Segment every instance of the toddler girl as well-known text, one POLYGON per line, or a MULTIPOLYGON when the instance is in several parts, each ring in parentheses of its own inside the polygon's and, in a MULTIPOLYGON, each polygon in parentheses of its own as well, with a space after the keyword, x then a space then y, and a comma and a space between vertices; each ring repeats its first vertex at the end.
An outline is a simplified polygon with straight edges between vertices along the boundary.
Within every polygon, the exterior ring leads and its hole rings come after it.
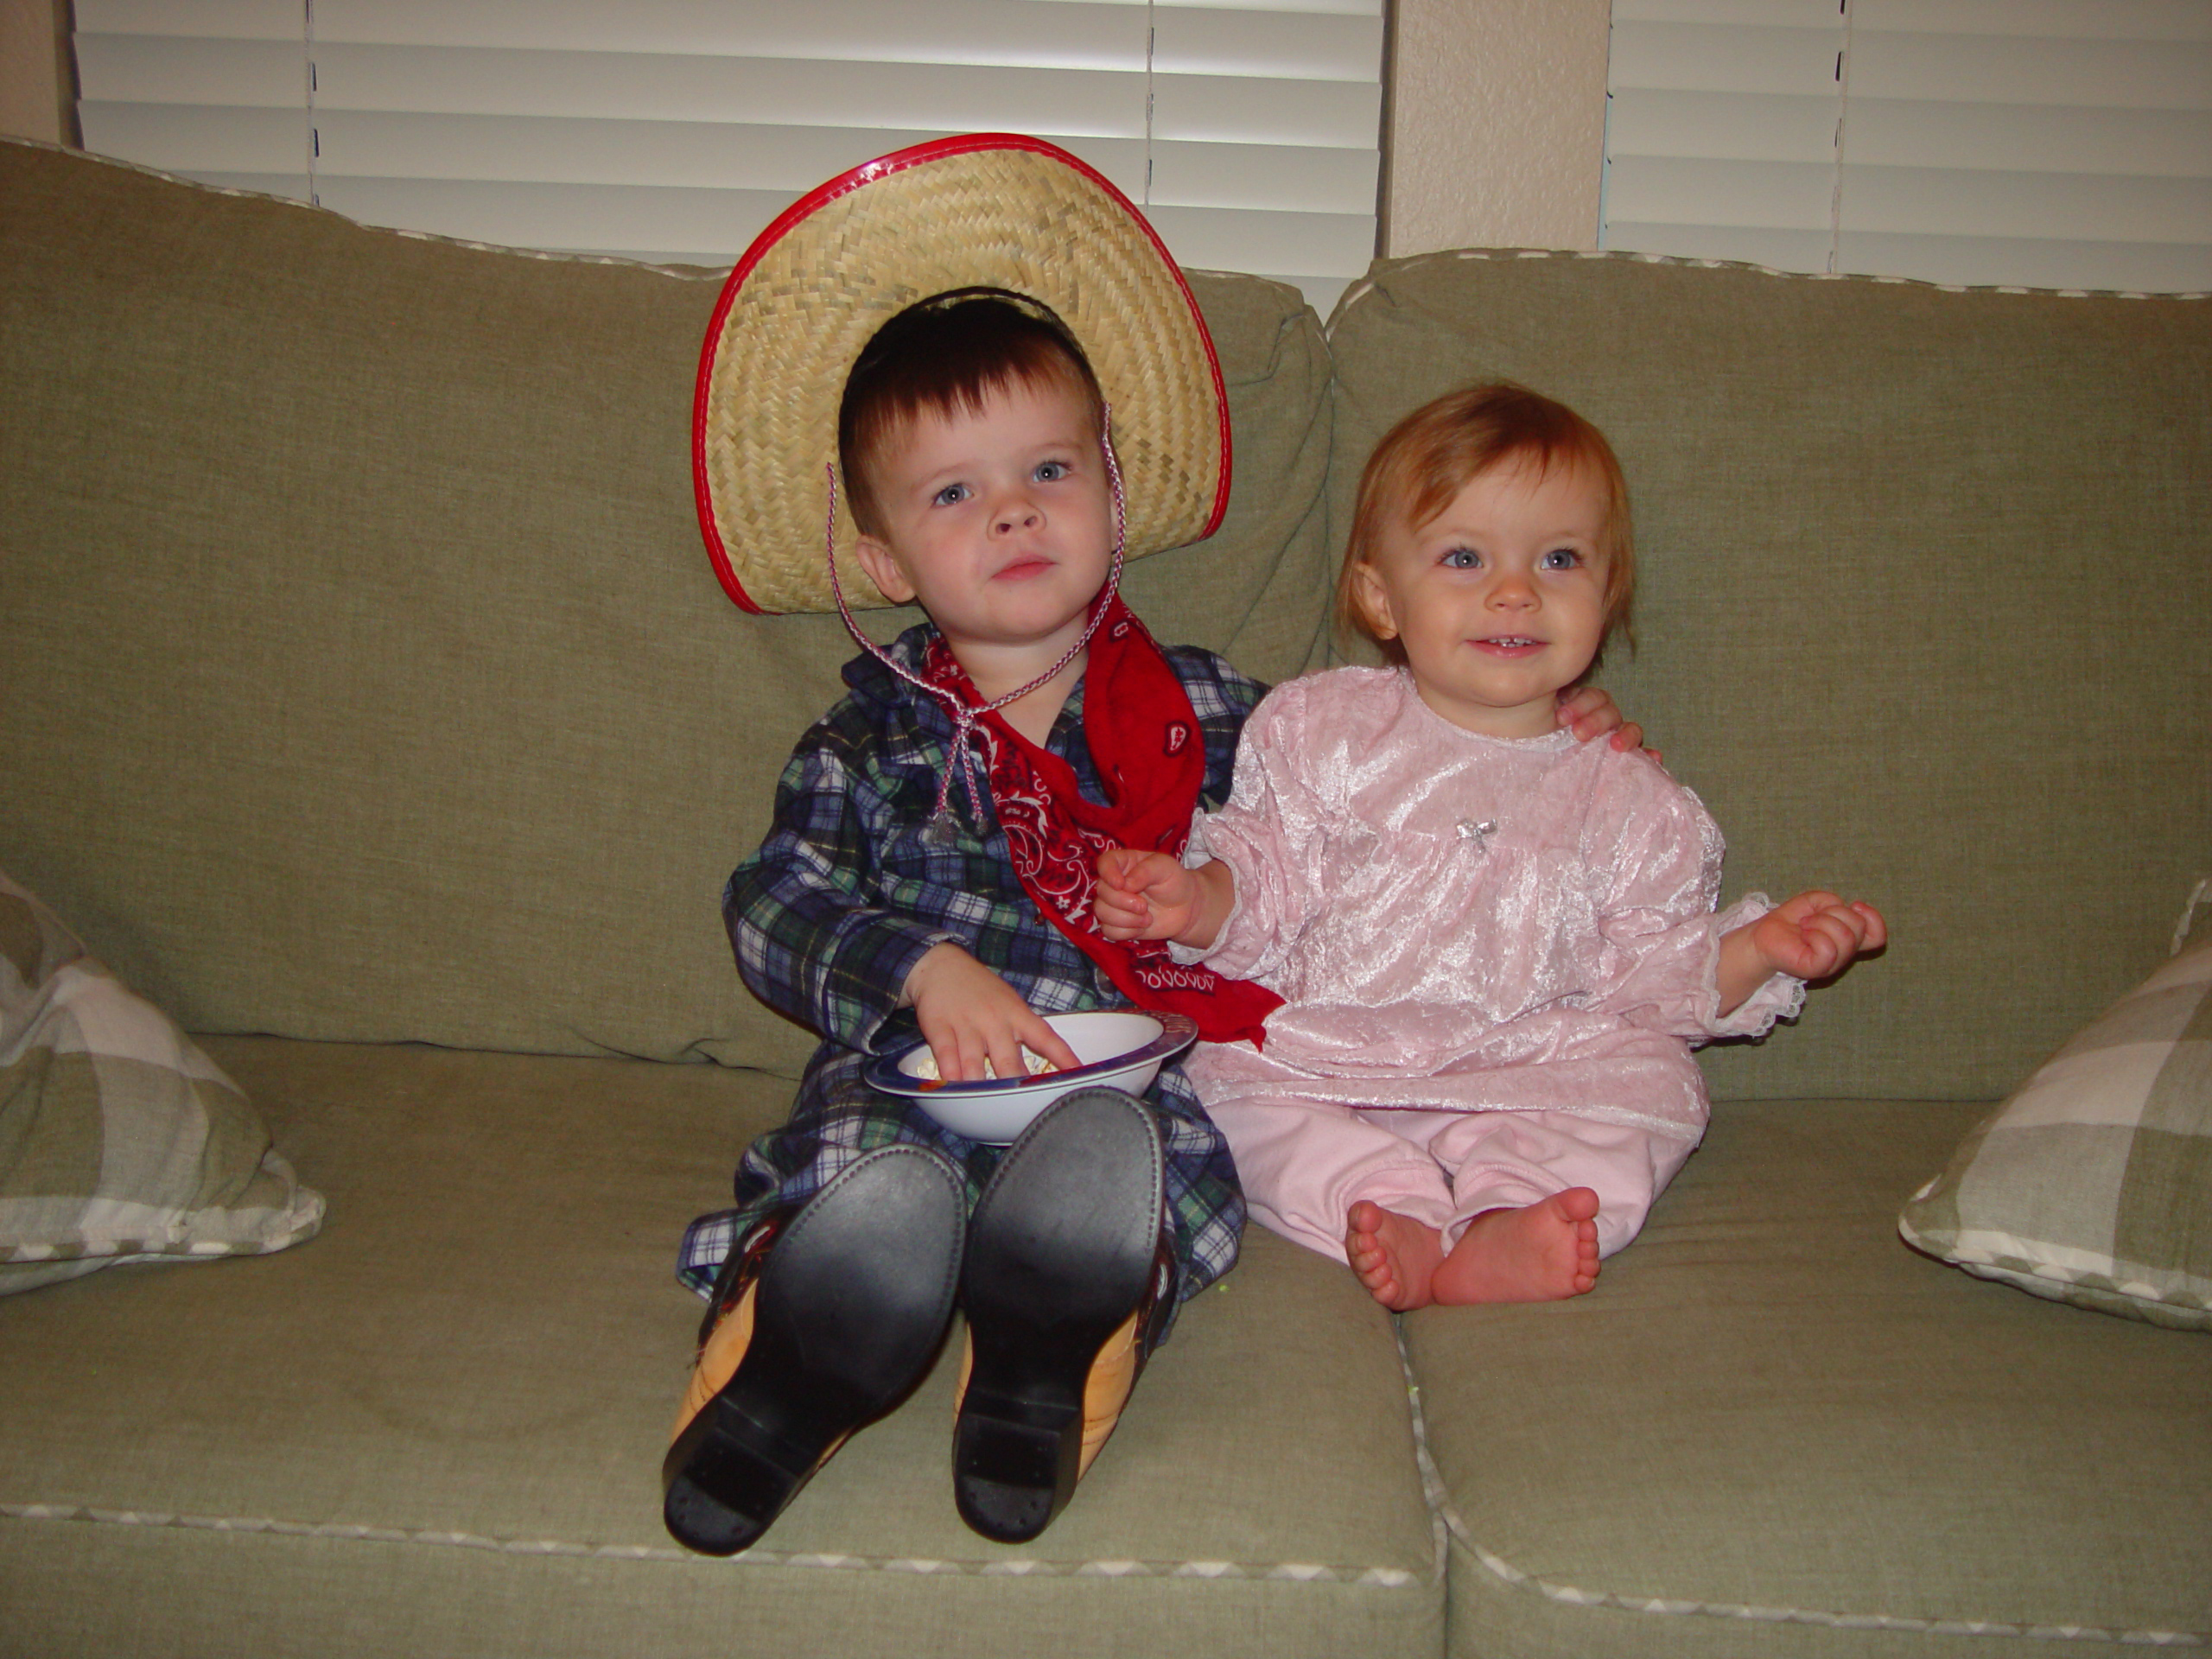
POLYGON ((1169 939, 1179 959, 1262 982, 1285 997, 1257 1041, 1203 1045, 1186 1068, 1234 1154, 1251 1212, 1276 1231, 1348 1262, 1386 1306, 1550 1300, 1586 1293, 1700 1140, 1708 1111, 1690 1042, 1763 1032, 1802 1005, 1803 980, 1830 976, 1886 938, 1877 912, 1816 890, 1774 906, 1756 894, 1715 917, 1723 839, 1697 800, 1644 753, 1580 743, 1556 728, 1556 695, 1586 674, 1607 637, 1627 624, 1634 575, 1625 484, 1603 435, 1560 404, 1502 384, 1454 393, 1410 415, 1382 442, 1363 476, 1338 596, 1344 620, 1379 643, 1391 667, 1334 669, 1285 684, 1265 699, 1244 728, 1229 804, 1198 819, 1185 858, 1119 848, 1103 855, 1095 914, 1109 937, 1169 939))

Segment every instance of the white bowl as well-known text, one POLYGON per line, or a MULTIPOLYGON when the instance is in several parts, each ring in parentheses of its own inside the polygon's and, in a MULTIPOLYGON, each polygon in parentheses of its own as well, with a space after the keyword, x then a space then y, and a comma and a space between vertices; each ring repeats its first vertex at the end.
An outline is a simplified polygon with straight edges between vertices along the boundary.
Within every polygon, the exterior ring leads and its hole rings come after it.
POLYGON ((988 1144, 1010 1143, 1044 1109, 1075 1089, 1103 1084, 1141 1096, 1162 1065, 1197 1039, 1197 1026, 1189 1017, 1174 1014, 1124 1010, 1046 1015, 1046 1020, 1082 1062, 1078 1069, 1014 1078, 942 1083, 922 1073, 934 1069, 927 1043, 920 1041, 877 1059, 867 1069, 867 1082, 880 1091, 914 1098, 945 1128, 969 1140, 988 1144))

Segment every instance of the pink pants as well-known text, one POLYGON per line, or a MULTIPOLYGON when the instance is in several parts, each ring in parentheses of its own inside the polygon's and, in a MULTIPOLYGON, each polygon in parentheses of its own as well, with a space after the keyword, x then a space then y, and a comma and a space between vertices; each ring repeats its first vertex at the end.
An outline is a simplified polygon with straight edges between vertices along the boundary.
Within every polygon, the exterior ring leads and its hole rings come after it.
POLYGON ((1251 1213, 1269 1229, 1338 1261, 1345 1261, 1344 1239, 1351 1205, 1363 1198, 1440 1230, 1449 1249, 1475 1216, 1493 1209, 1524 1206, 1574 1186, 1592 1187, 1601 1200, 1597 1222, 1601 1257, 1611 1255, 1636 1237, 1655 1198, 1686 1161, 1695 1143, 1558 1112, 1356 1112, 1338 1103, 1279 1097, 1207 1103, 1209 1114, 1228 1139, 1251 1213))

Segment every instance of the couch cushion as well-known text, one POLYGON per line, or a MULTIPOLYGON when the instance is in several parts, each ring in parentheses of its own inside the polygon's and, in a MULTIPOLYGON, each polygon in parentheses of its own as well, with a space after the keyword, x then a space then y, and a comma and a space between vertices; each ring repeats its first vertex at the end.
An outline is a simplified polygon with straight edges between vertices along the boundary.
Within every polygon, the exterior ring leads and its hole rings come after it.
POLYGON ((1397 416, 1459 383, 1503 375, 1565 399, 1605 430, 1620 452, 1634 502, 1640 572, 1637 653, 1616 652, 1599 677, 1712 810, 1730 842, 1729 893, 1828 886, 1880 905, 1892 928, 1889 953, 1812 998, 1801 1026, 1756 1047, 1707 1050, 1714 1092, 1751 1097, 1996 1098, 2140 975, 2206 864, 2212 841, 2212 300, 1966 291, 1870 279, 1827 280, 1633 257, 1489 253, 1390 261, 1349 291, 1331 327, 1338 379, 1332 521, 1342 527, 1360 461, 1397 416))
POLYGON ((130 1260, 196 1261, 280 1250, 313 1236, 324 1217, 323 1198, 300 1185, 245 1095, 158 1009, 128 989, 94 959, 48 907, 0 873, 0 1294, 21 1292, 130 1260))
POLYGON ((2177 1328, 2212 1329, 2212 909, 2190 943, 2069 1041, 1976 1128, 1902 1211, 1899 1229, 1907 1241, 1947 1262, 2044 1296, 2177 1328))
POLYGON ((2203 1548, 2212 1532, 2212 1343, 2019 1295, 2005 1287, 1933 1269, 1895 1236, 1895 1206, 1984 1109, 1955 1103, 1722 1103, 1705 1144, 1590 1295, 1562 1305, 1423 1311, 1405 1321, 1428 1440, 1451 1508, 1451 1654, 1573 1656, 2048 1654, 2050 1633, 2080 1626, 2098 1647, 2158 1631, 2212 1642, 2212 1586, 2203 1548))
MULTIPOLYGON (((836 617, 747 618, 722 597, 696 526, 688 464, 692 379, 720 276, 493 251, 364 227, 293 202, 219 192, 46 147, 0 142, 0 746, 11 768, 0 825, 11 868, 65 912, 115 969, 193 1028, 557 1052, 697 1056, 795 1070, 810 1039, 752 1002, 734 976, 716 902, 729 869, 759 840, 789 746, 834 698, 852 645, 836 617)), ((1221 350, 1240 465, 1224 527, 1211 542, 1140 562, 1128 592, 1161 637, 1212 645, 1263 677, 1294 672, 1317 651, 1326 598, 1320 493, 1327 457, 1326 359, 1316 321, 1294 290, 1251 278, 1197 274, 1192 282, 1221 350)), ((884 612, 870 626, 894 631, 915 613, 884 612)))
POLYGON ((741 1144, 784 1111, 787 1084, 717 1068, 215 1039, 209 1048, 265 1107, 280 1147, 316 1173, 332 1203, 323 1235, 294 1252, 189 1275, 128 1268, 1 1301, 0 1596, 13 1645, 25 1651, 234 1656, 247 1626, 256 1653, 607 1655, 991 1653, 1433 1656, 1443 1640, 1438 1544, 1414 1461, 1404 1378, 1387 1319, 1340 1268, 1262 1234, 1226 1284, 1187 1308, 1073 1503, 1036 1544, 1001 1548, 968 1532, 951 1504, 950 1451, 957 1342, 912 1401, 856 1438, 795 1501, 759 1550, 729 1562, 685 1554, 661 1529, 658 1470, 686 1379, 701 1303, 673 1281, 673 1245, 683 1222, 721 1197, 741 1144))

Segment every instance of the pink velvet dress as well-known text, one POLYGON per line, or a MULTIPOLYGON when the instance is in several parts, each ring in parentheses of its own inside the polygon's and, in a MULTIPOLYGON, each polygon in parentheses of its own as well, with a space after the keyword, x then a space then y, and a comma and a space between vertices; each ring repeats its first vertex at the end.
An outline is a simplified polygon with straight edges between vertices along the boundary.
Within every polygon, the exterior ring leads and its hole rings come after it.
POLYGON ((1779 975, 1727 1017, 1718 1013, 1718 938, 1769 907, 1761 895, 1714 915, 1724 842, 1700 802, 1647 756, 1559 734, 1516 741, 1468 733, 1429 710, 1402 670, 1345 668, 1287 683, 1266 698, 1243 730, 1231 801, 1195 824, 1188 862, 1218 857, 1234 870, 1237 902, 1211 949, 1177 954, 1266 984, 1287 999, 1268 1019, 1265 1044, 1203 1045, 1186 1068, 1232 1148, 1252 1210, 1268 1225, 1340 1258, 1348 1205, 1363 1197, 1425 1220, 1454 1239, 1472 1215, 1583 1184, 1600 1191, 1600 1249, 1618 1249, 1702 1134, 1707 1103, 1689 1043, 1717 1035, 1759 1034, 1801 1005, 1802 985, 1779 975))

